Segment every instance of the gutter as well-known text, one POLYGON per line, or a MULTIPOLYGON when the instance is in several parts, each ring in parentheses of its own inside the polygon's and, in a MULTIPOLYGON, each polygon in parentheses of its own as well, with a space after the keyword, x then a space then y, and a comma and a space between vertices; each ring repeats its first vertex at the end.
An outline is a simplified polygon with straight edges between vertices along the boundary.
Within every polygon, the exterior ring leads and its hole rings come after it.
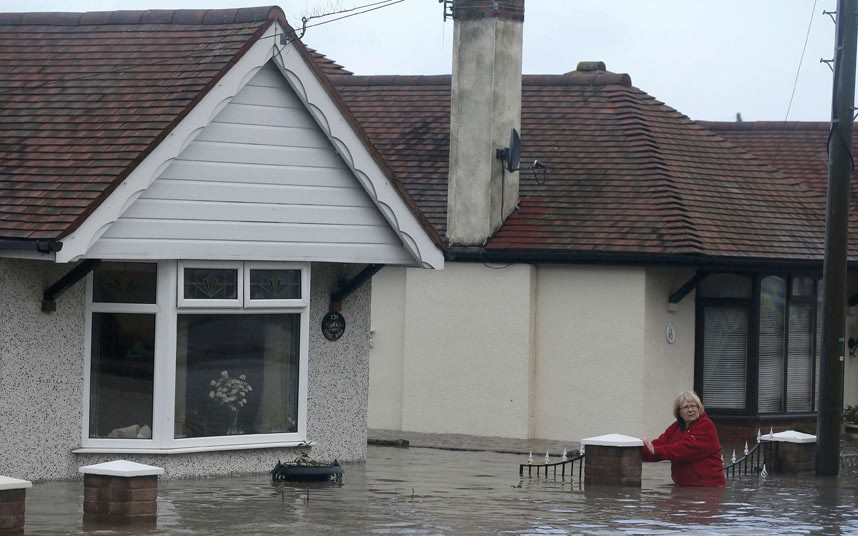
MULTIPOLYGON (((490 250, 477 246, 458 246, 448 248, 445 254, 445 261, 538 264, 584 264, 640 266, 667 266, 697 268, 704 268, 714 271, 772 269, 796 269, 822 273, 823 258, 792 259, 715 257, 698 255, 673 255, 634 253, 605 253, 562 251, 528 251, 490 250)), ((853 261, 848 264, 850 272, 858 272, 858 263, 853 261)))
POLYGON ((44 254, 55 253, 61 250, 63 246, 62 242, 55 240, 26 240, 0 239, 0 250, 24 251, 29 252, 33 251, 44 254))

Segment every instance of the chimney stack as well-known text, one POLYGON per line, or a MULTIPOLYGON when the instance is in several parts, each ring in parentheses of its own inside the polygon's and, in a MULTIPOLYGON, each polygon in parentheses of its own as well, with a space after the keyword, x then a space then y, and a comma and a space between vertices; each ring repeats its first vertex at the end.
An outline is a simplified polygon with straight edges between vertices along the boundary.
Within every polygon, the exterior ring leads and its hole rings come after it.
POLYGON ((481 246, 501 225, 518 203, 518 172, 508 172, 496 155, 497 150, 508 146, 511 128, 520 129, 521 115, 522 46, 524 11, 524 0, 453 0, 454 38, 452 76, 450 158, 448 189, 447 240, 451 245, 468 246, 481 246))

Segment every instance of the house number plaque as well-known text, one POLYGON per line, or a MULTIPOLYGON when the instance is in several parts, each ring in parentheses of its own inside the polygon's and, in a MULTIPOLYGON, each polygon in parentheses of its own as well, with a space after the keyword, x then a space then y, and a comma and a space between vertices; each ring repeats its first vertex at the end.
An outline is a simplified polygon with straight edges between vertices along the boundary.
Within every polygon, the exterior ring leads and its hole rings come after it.
POLYGON ((344 334, 346 323, 344 318, 339 312, 328 312, 322 319, 321 329, 324 336, 329 340, 334 341, 339 339, 344 334))

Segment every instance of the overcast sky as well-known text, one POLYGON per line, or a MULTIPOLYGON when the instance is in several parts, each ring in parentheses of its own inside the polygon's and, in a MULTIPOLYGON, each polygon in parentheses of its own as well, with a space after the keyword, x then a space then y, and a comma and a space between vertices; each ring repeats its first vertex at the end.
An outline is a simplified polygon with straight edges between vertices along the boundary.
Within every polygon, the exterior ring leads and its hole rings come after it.
MULTIPOLYGON (((557 74, 573 70, 579 60, 602 60, 610 71, 629 73, 634 85, 694 119, 733 121, 740 112, 744 120, 830 120, 832 70, 819 60, 833 58, 835 24, 823 11, 834 11, 837 0, 527 0, 524 33, 524 73, 557 74)), ((397 3, 360 14, 361 9, 309 21, 309 26, 344 16, 348 17, 307 28, 303 41, 357 74, 437 74, 450 72, 453 21, 443 21, 443 6, 436 0, 402 0, 397 3)), ((0 0, 1 11, 93 11, 127 9, 223 8, 272 4, 262 0, 0 0)), ((301 27, 301 17, 377 4, 380 0, 279 0, 292 26, 301 27)))

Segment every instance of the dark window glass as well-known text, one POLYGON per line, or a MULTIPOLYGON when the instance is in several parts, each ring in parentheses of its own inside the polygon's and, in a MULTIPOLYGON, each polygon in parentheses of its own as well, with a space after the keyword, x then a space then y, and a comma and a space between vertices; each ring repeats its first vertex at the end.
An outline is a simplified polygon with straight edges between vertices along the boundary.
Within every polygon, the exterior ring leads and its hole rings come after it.
POLYGON ((177 331, 175 438, 187 438, 241 434, 259 434, 297 432, 300 314, 184 314, 177 317, 177 331))
POLYGON ((93 272, 93 302, 102 303, 127 303, 154 304, 156 301, 157 265, 152 263, 101 262, 93 272))
POLYGON ((786 280, 776 276, 762 278, 761 285, 760 311, 758 411, 762 413, 783 412, 784 372, 784 333, 786 313, 786 280))
POLYGON ((250 269, 250 299, 255 300, 270 300, 301 299, 301 270, 265 269, 250 269))
POLYGON ((733 307, 708 306, 703 309, 705 322, 703 359, 704 363, 703 380, 703 402, 708 407, 724 409, 745 409, 746 385, 748 318, 746 309, 733 307))
POLYGON ((238 295, 238 271, 234 269, 210 268, 184 268, 184 282, 183 295, 185 299, 204 300, 225 300, 236 299, 238 295))
POLYGON ((92 352, 90 378, 89 436, 95 438, 148 439, 152 436, 155 325, 155 314, 92 313, 92 352))
POLYGON ((752 281, 750 277, 744 275, 732 274, 710 274, 703 279, 699 286, 698 292, 698 296, 709 298, 750 298, 752 293, 752 281))

